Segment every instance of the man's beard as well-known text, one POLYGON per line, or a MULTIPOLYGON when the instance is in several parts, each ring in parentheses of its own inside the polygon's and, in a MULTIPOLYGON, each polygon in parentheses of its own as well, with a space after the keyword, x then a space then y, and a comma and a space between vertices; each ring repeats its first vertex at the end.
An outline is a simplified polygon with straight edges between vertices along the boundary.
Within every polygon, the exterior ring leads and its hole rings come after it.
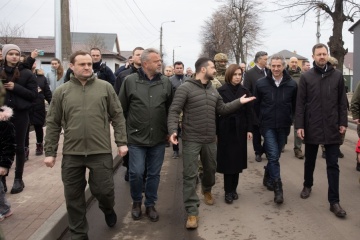
POLYGON ((215 78, 207 73, 205 75, 205 79, 209 80, 213 80, 215 78))

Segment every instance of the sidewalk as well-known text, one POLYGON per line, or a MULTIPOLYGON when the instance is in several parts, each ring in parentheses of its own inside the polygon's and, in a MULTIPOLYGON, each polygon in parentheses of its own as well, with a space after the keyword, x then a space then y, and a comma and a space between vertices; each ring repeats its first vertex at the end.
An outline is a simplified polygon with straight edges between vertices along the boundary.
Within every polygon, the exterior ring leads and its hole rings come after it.
MULTIPOLYGON (((62 147, 63 135, 61 135, 57 160, 54 168, 47 168, 43 162, 45 155, 35 156, 36 141, 35 136, 35 132, 30 132, 30 151, 29 160, 25 163, 24 176, 23 178, 25 185, 23 192, 16 194, 9 194, 13 184, 15 165, 15 161, 7 179, 8 192, 6 195, 14 213, 11 217, 5 219, 0 225, 7 240, 25 240, 29 239, 38 240, 51 240, 58 239, 68 226, 65 202, 63 190, 63 185, 61 179, 61 171, 62 147)), ((120 163, 120 157, 116 157, 113 164, 117 167, 120 163)), ((113 156, 116 156, 117 147, 113 141, 113 156)), ((91 196, 87 186, 86 194, 87 201, 91 196)))

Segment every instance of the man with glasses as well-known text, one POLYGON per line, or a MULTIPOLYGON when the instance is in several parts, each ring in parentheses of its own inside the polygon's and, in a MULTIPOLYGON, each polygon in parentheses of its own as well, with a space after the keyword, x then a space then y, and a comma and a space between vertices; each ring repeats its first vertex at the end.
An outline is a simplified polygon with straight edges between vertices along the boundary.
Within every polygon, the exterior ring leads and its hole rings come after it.
MULTIPOLYGON (((254 61, 255 62, 255 66, 249 70, 245 72, 244 78, 243 83, 244 81, 244 86, 253 94, 255 93, 254 92, 257 80, 266 76, 267 75, 266 73, 267 69, 266 67, 267 63, 268 55, 265 51, 260 51, 256 53, 254 61)), ((255 153, 255 159, 258 163, 262 161, 262 157, 261 157, 264 152, 263 147, 261 144, 261 136, 259 128, 259 120, 258 120, 256 115, 254 113, 253 126, 253 146, 255 153)))

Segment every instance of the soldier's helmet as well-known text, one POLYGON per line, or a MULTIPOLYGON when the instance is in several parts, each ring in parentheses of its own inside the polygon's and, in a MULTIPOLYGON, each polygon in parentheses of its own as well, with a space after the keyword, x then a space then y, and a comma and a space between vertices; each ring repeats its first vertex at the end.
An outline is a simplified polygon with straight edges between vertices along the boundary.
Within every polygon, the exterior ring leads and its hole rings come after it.
POLYGON ((217 62, 223 61, 228 62, 228 58, 226 54, 222 53, 219 53, 214 56, 214 61, 217 62))

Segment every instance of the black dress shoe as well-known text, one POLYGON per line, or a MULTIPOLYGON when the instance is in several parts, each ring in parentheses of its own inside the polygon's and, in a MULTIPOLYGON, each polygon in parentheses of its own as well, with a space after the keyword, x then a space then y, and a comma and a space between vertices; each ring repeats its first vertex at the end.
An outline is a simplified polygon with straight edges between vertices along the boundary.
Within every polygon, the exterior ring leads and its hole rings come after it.
POLYGON ((311 190, 311 186, 310 188, 306 187, 305 186, 301 192, 300 197, 303 199, 305 199, 309 197, 312 189, 311 190))
POLYGON ((233 193, 225 193, 225 202, 228 204, 232 204, 233 202, 233 193))
POLYGON ((151 207, 146 207, 146 214, 152 222, 157 222, 159 220, 159 216, 154 206, 149 206, 151 207))
POLYGON ((337 203, 330 205, 330 211, 334 213, 336 216, 342 218, 346 216, 346 211, 342 209, 342 207, 338 204, 340 203, 337 203))
POLYGON ((113 211, 109 214, 105 214, 105 220, 108 226, 111 227, 115 226, 115 225, 117 221, 117 216, 114 210, 111 210, 113 211))
POLYGON ((237 193, 235 190, 233 193, 232 191, 232 196, 233 200, 237 200, 239 198, 237 193))
POLYGON ((255 159, 257 162, 261 162, 262 160, 261 155, 256 154, 255 159))
POLYGON ((22 179, 14 179, 14 183, 10 193, 12 194, 16 194, 22 192, 24 187, 25 187, 24 183, 22 179))
POLYGON ((141 219, 142 215, 141 206, 141 202, 133 202, 132 213, 132 217, 134 220, 138 220, 141 219))

